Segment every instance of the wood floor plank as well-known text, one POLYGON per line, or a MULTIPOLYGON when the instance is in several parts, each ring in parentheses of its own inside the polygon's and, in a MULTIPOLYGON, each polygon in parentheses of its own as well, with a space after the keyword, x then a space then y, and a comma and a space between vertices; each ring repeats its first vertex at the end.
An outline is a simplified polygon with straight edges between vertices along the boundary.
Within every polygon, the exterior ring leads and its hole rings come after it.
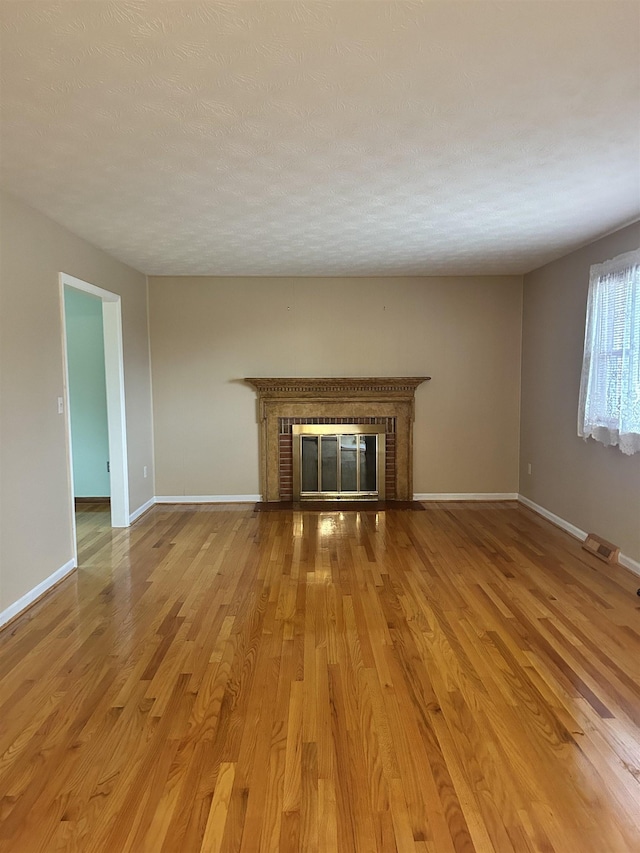
POLYGON ((561 531, 516 503, 431 504, 423 511, 286 509, 265 513, 240 505, 154 507, 129 530, 111 530, 107 508, 82 504, 78 510, 79 570, 0 633, 0 852, 15 853, 146 851, 366 853, 631 853, 640 850, 640 605, 637 579, 621 567, 602 564, 561 531))

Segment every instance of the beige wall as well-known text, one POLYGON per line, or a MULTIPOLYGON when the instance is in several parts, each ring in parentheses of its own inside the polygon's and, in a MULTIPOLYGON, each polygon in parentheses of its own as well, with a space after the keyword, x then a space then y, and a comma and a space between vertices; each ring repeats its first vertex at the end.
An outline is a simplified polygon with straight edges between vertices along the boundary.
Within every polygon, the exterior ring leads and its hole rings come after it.
POLYGON ((143 465, 152 466, 151 401, 145 276, 128 268, 10 196, 1 193, 0 294, 1 395, 0 416, 0 614, 70 560, 73 552, 65 438, 65 418, 57 414, 57 397, 63 395, 63 365, 58 274, 64 272, 122 295, 125 386, 130 486, 130 508, 132 512, 153 496, 153 478, 142 479, 143 465))
POLYGON ((636 561, 640 561, 640 454, 626 456, 615 448, 607 448, 591 439, 584 441, 577 436, 577 408, 582 360, 589 266, 640 246, 640 224, 634 224, 527 275, 524 286, 520 491, 525 496, 586 532, 595 532, 619 545, 625 554, 636 561), (532 475, 527 474, 527 463, 532 464, 532 475))
POLYGON ((521 277, 293 279, 241 278, 149 278, 157 495, 247 495, 260 493, 258 470, 258 431, 255 392, 241 381, 246 376, 311 376, 432 375, 432 381, 419 387, 416 397, 414 490, 418 493, 517 493, 521 315, 521 277))

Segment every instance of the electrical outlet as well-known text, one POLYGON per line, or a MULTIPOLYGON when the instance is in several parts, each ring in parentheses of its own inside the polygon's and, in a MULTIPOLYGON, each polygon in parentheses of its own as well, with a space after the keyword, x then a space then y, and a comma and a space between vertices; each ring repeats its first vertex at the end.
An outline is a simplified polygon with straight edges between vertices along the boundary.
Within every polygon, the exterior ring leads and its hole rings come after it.
POLYGON ((146 478, 147 478, 148 474, 148 468, 149 467, 145 466, 143 468, 143 477, 146 478))
POLYGON ((532 464, 529 462, 527 465, 527 471, 528 475, 531 475, 532 473, 532 464))
POLYGON ((63 397, 58 396, 57 401, 57 413, 59 414, 63 414, 64 412, 64 402, 63 397))

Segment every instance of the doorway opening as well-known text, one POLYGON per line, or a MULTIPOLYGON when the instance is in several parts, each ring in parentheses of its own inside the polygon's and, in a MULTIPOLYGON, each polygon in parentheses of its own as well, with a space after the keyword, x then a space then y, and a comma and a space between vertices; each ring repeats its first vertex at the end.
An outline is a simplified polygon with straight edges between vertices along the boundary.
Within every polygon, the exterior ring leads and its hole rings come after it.
POLYGON ((106 507, 110 504, 109 456, 102 300, 98 297, 75 288, 65 286, 64 293, 68 380, 74 489, 76 511, 80 503, 99 503, 106 507))
POLYGON ((107 444, 108 452, 108 487, 110 502, 111 527, 128 527, 130 523, 124 387, 121 306, 120 296, 62 272, 59 279, 64 368, 64 397, 61 402, 66 416, 67 459, 74 555, 77 563, 77 537, 75 507, 76 489, 74 483, 82 478, 74 476, 74 468, 79 468, 84 461, 74 444, 71 422, 71 400, 69 374, 69 346, 65 305, 65 293, 80 292, 101 299, 104 372, 104 391, 106 398, 107 444))

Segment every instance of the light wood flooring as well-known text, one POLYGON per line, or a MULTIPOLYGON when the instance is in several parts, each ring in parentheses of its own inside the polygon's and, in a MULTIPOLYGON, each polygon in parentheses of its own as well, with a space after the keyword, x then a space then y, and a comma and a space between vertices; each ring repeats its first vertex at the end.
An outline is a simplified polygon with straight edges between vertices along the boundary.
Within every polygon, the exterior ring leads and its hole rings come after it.
POLYGON ((0 850, 15 853, 63 851, 198 853, 202 851, 357 851, 610 853, 640 851, 640 599, 635 595, 640 578, 585 554, 579 543, 520 505, 496 504, 428 504, 424 512, 256 512, 249 506, 155 507, 128 530, 110 530, 106 510, 89 506, 79 512, 80 569, 0 635, 0 850))

